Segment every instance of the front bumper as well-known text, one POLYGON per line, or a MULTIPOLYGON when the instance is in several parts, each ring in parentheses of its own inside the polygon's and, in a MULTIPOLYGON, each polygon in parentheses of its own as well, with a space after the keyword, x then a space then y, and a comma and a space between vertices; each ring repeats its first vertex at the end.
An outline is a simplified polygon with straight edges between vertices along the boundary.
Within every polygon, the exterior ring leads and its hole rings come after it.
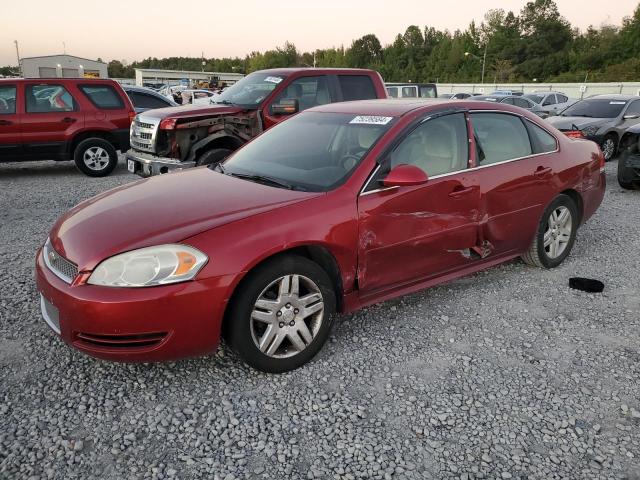
POLYGON ((68 284, 53 274, 44 263, 42 252, 38 251, 36 262, 36 283, 41 296, 41 308, 44 320, 65 342, 89 355, 108 360, 134 362, 163 361, 206 354, 214 351, 219 341, 222 320, 232 275, 149 288, 114 288, 83 284, 68 284))
POLYGON ((126 152, 125 156, 127 163, 127 167, 129 171, 143 177, 147 177, 164 174, 187 168, 191 168, 196 166, 195 161, 181 161, 176 159, 156 156, 151 154, 145 153, 132 149, 126 152))

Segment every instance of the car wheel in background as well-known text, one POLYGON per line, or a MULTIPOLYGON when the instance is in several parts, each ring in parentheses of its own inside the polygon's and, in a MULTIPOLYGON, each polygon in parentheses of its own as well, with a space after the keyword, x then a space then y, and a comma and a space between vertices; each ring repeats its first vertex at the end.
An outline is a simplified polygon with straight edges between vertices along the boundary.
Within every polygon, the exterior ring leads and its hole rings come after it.
POLYGON ((273 259, 260 266, 243 281, 230 307, 230 313, 225 320, 224 333, 230 344, 248 365, 265 372, 278 373, 295 369, 312 359, 324 344, 330 332, 336 307, 336 295, 328 275, 319 265, 306 258, 298 256, 287 256, 273 259))
POLYGON ((630 190, 637 189, 640 187, 640 177, 633 168, 626 166, 627 160, 630 155, 638 153, 638 149, 637 144, 633 144, 633 145, 625 149, 621 154, 618 160, 617 171, 617 179, 619 184, 622 188, 630 190))
POLYGON ((113 145, 104 139, 98 138, 89 138, 80 142, 75 149, 74 154, 74 160, 77 168, 83 173, 92 177, 101 177, 109 175, 116 167, 118 160, 117 153, 113 145))
POLYGON ((561 194, 546 208, 539 223, 537 232, 528 251, 521 257, 527 264, 544 268, 553 268, 561 264, 569 254, 575 240, 579 219, 577 208, 574 201, 569 196, 561 194))
POLYGON ((600 145, 602 151, 604 156, 605 161, 609 161, 615 156, 617 148, 617 141, 615 135, 611 134, 607 134, 604 138, 600 145))
POLYGON ((216 148, 203 153, 197 158, 196 163, 197 166, 216 164, 222 161, 228 157, 232 152, 232 150, 224 148, 216 148))

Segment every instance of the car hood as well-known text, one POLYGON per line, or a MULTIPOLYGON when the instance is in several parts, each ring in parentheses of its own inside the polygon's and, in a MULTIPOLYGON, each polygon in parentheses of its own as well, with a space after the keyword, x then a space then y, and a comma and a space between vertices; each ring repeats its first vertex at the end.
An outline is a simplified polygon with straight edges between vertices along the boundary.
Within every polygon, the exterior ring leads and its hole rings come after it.
POLYGON ((115 254, 143 247, 176 242, 221 225, 320 195, 323 193, 300 192, 267 186, 221 174, 204 167, 153 177, 128 184, 108 191, 81 203, 62 216, 56 223, 50 233, 51 242, 56 251, 78 265, 80 271, 92 270, 99 262, 115 254))
POLYGON ((160 120, 167 118, 177 118, 175 119, 186 118, 203 117, 215 115, 231 115, 247 110, 244 108, 233 105, 221 105, 193 106, 183 106, 162 108, 149 110, 144 113, 145 118, 148 118, 160 120))
POLYGON ((614 120, 610 118, 601 118, 579 117, 573 117, 554 116, 546 120, 556 128, 560 130, 572 130, 576 127, 581 130, 591 125, 601 126, 614 120))

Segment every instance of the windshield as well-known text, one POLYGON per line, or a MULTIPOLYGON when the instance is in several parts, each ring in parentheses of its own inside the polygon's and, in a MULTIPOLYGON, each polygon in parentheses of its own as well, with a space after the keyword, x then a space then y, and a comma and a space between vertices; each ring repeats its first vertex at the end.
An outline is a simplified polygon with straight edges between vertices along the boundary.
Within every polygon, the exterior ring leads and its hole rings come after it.
POLYGON ((523 97, 529 99, 532 101, 537 104, 541 104, 543 100, 544 96, 543 95, 529 94, 527 95, 526 95, 523 97))
POLYGON ((252 73, 236 83, 224 91, 214 99, 214 103, 233 104, 248 107, 257 107, 277 86, 286 77, 281 75, 274 75, 266 73, 252 73))
POLYGON ((562 112, 560 116, 574 116, 583 117, 606 118, 614 118, 619 116, 627 102, 626 100, 604 99, 586 99, 578 102, 569 107, 562 112))
POLYGON ((328 191, 342 184, 357 167, 364 156, 393 123, 393 117, 367 116, 334 113, 304 112, 272 128, 239 150, 224 163, 221 170, 226 174, 280 187, 306 191, 328 191))

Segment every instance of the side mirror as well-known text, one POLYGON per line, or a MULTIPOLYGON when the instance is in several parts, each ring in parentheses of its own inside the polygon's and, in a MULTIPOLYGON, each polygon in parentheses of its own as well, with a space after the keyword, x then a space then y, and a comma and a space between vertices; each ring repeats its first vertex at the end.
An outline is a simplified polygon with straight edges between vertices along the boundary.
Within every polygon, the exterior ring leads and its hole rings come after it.
POLYGON ((393 168, 386 177, 382 180, 382 184, 387 187, 394 187, 409 186, 425 184, 428 180, 427 174, 421 169, 413 165, 402 164, 393 168))
POLYGON ((640 116, 640 115, 636 114, 628 114, 623 116, 623 120, 638 119, 640 116))
POLYGON ((299 101, 296 99, 283 99, 276 103, 271 106, 271 113, 274 115, 290 115, 299 112, 299 101))

